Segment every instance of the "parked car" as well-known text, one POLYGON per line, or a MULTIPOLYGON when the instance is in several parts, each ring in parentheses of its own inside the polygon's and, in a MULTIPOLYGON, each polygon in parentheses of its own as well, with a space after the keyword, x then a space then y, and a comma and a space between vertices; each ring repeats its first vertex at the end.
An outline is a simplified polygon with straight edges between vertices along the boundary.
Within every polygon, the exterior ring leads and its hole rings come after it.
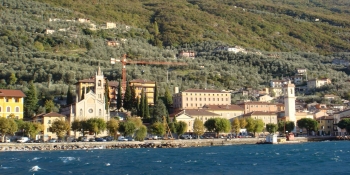
POLYGON ((100 138, 96 138, 95 141, 100 142, 106 142, 106 139, 100 138))
POLYGON ((90 137, 89 142, 95 142, 95 138, 91 138, 90 137))
POLYGON ((127 137, 127 139, 126 137, 127 141, 136 141, 131 137, 127 137))
POLYGON ((110 136, 105 136, 107 137, 102 137, 107 141, 113 141, 114 139, 114 137, 110 136))
POLYGON ((45 142, 41 139, 36 140, 33 142, 37 143, 40 143, 45 142))
POLYGON ((53 138, 48 141, 51 143, 56 143, 57 141, 57 140, 53 138))
POLYGON ((181 134, 180 139, 192 139, 192 136, 190 135, 182 135, 181 134))
POLYGON ((6 143, 10 143, 11 142, 10 138, 6 137, 2 138, 4 137, 0 136, 1 142, 6 143), (5 140, 2 140, 3 139, 5 140))
POLYGON ((17 139, 17 143, 24 143, 28 141, 30 139, 27 137, 19 137, 21 138, 17 139))
POLYGON ((83 142, 88 142, 89 141, 86 136, 80 136, 79 138, 78 136, 78 141, 83 142))
POLYGON ((128 139, 123 136, 119 136, 118 139, 118 141, 128 141, 128 139))

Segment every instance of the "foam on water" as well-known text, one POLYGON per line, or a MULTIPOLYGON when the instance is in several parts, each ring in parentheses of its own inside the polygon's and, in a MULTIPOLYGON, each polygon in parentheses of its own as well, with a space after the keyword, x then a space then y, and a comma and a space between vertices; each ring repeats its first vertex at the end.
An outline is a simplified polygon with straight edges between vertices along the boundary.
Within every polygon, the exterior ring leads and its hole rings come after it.
POLYGON ((65 163, 71 162, 72 161, 77 159, 74 157, 59 157, 59 160, 60 158, 62 162, 65 163))
POLYGON ((28 171, 32 172, 39 171, 41 168, 40 167, 36 165, 37 166, 34 166, 28 171))

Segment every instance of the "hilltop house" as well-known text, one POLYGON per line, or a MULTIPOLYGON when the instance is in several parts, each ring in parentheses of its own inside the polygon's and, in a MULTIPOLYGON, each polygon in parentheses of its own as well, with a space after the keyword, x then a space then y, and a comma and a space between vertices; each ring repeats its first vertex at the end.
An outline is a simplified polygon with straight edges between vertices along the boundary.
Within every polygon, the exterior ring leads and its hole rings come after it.
POLYGON ((318 88, 325 85, 331 84, 331 80, 327 78, 323 78, 321 79, 313 79, 308 81, 307 84, 308 89, 311 89, 318 88))

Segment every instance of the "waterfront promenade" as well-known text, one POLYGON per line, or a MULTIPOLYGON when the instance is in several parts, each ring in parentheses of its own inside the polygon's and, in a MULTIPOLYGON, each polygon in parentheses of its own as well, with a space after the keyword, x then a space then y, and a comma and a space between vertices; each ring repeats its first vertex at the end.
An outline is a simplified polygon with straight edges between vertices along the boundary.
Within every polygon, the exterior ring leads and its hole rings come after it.
MULTIPOLYGON (((255 144, 259 142, 263 142, 266 138, 235 138, 233 139, 197 139, 175 140, 146 140, 142 142, 136 141, 126 141, 122 142, 118 141, 102 142, 71 142, 49 143, 0 143, 0 151, 39 151, 62 150, 74 150, 97 149, 112 149, 135 148, 175 148, 192 147, 213 146, 234 145, 251 144, 255 144)), ((337 138, 333 136, 325 136, 321 137, 296 137, 293 142, 286 142, 282 144, 295 143, 299 143, 313 141, 336 140, 337 138)))

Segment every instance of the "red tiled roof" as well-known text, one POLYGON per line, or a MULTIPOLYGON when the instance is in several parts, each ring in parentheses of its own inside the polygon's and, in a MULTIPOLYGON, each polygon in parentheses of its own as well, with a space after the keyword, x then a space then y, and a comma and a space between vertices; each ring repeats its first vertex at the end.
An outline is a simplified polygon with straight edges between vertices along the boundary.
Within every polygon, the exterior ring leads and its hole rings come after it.
POLYGON ((155 81, 150 81, 142 79, 133 79, 135 80, 131 80, 130 83, 155 83, 155 81))
POLYGON ((237 105, 279 105, 277 104, 276 104, 265 102, 252 101, 250 102, 246 102, 240 103, 237 105))
POLYGON ((219 90, 207 89, 189 89, 182 92, 190 92, 205 93, 227 93, 229 92, 224 92, 219 90))
POLYGON ((237 105, 206 105, 202 108, 204 108, 208 110, 228 110, 243 111, 245 110, 241 107, 237 105))
POLYGON ((37 117, 66 117, 66 116, 55 112, 51 112, 49 113, 44 113, 34 116, 37 117))
POLYGON ((4 89, 0 89, 0 97, 26 97, 26 95, 20 90, 12 90, 4 89))
POLYGON ((172 116, 176 116, 182 114, 186 114, 190 116, 221 116, 215 113, 213 113, 203 109, 186 109, 184 110, 183 110, 177 113, 173 113, 172 116))
POLYGON ((256 111, 252 112, 242 115, 244 116, 259 115, 276 115, 276 113, 270 112, 256 111))

